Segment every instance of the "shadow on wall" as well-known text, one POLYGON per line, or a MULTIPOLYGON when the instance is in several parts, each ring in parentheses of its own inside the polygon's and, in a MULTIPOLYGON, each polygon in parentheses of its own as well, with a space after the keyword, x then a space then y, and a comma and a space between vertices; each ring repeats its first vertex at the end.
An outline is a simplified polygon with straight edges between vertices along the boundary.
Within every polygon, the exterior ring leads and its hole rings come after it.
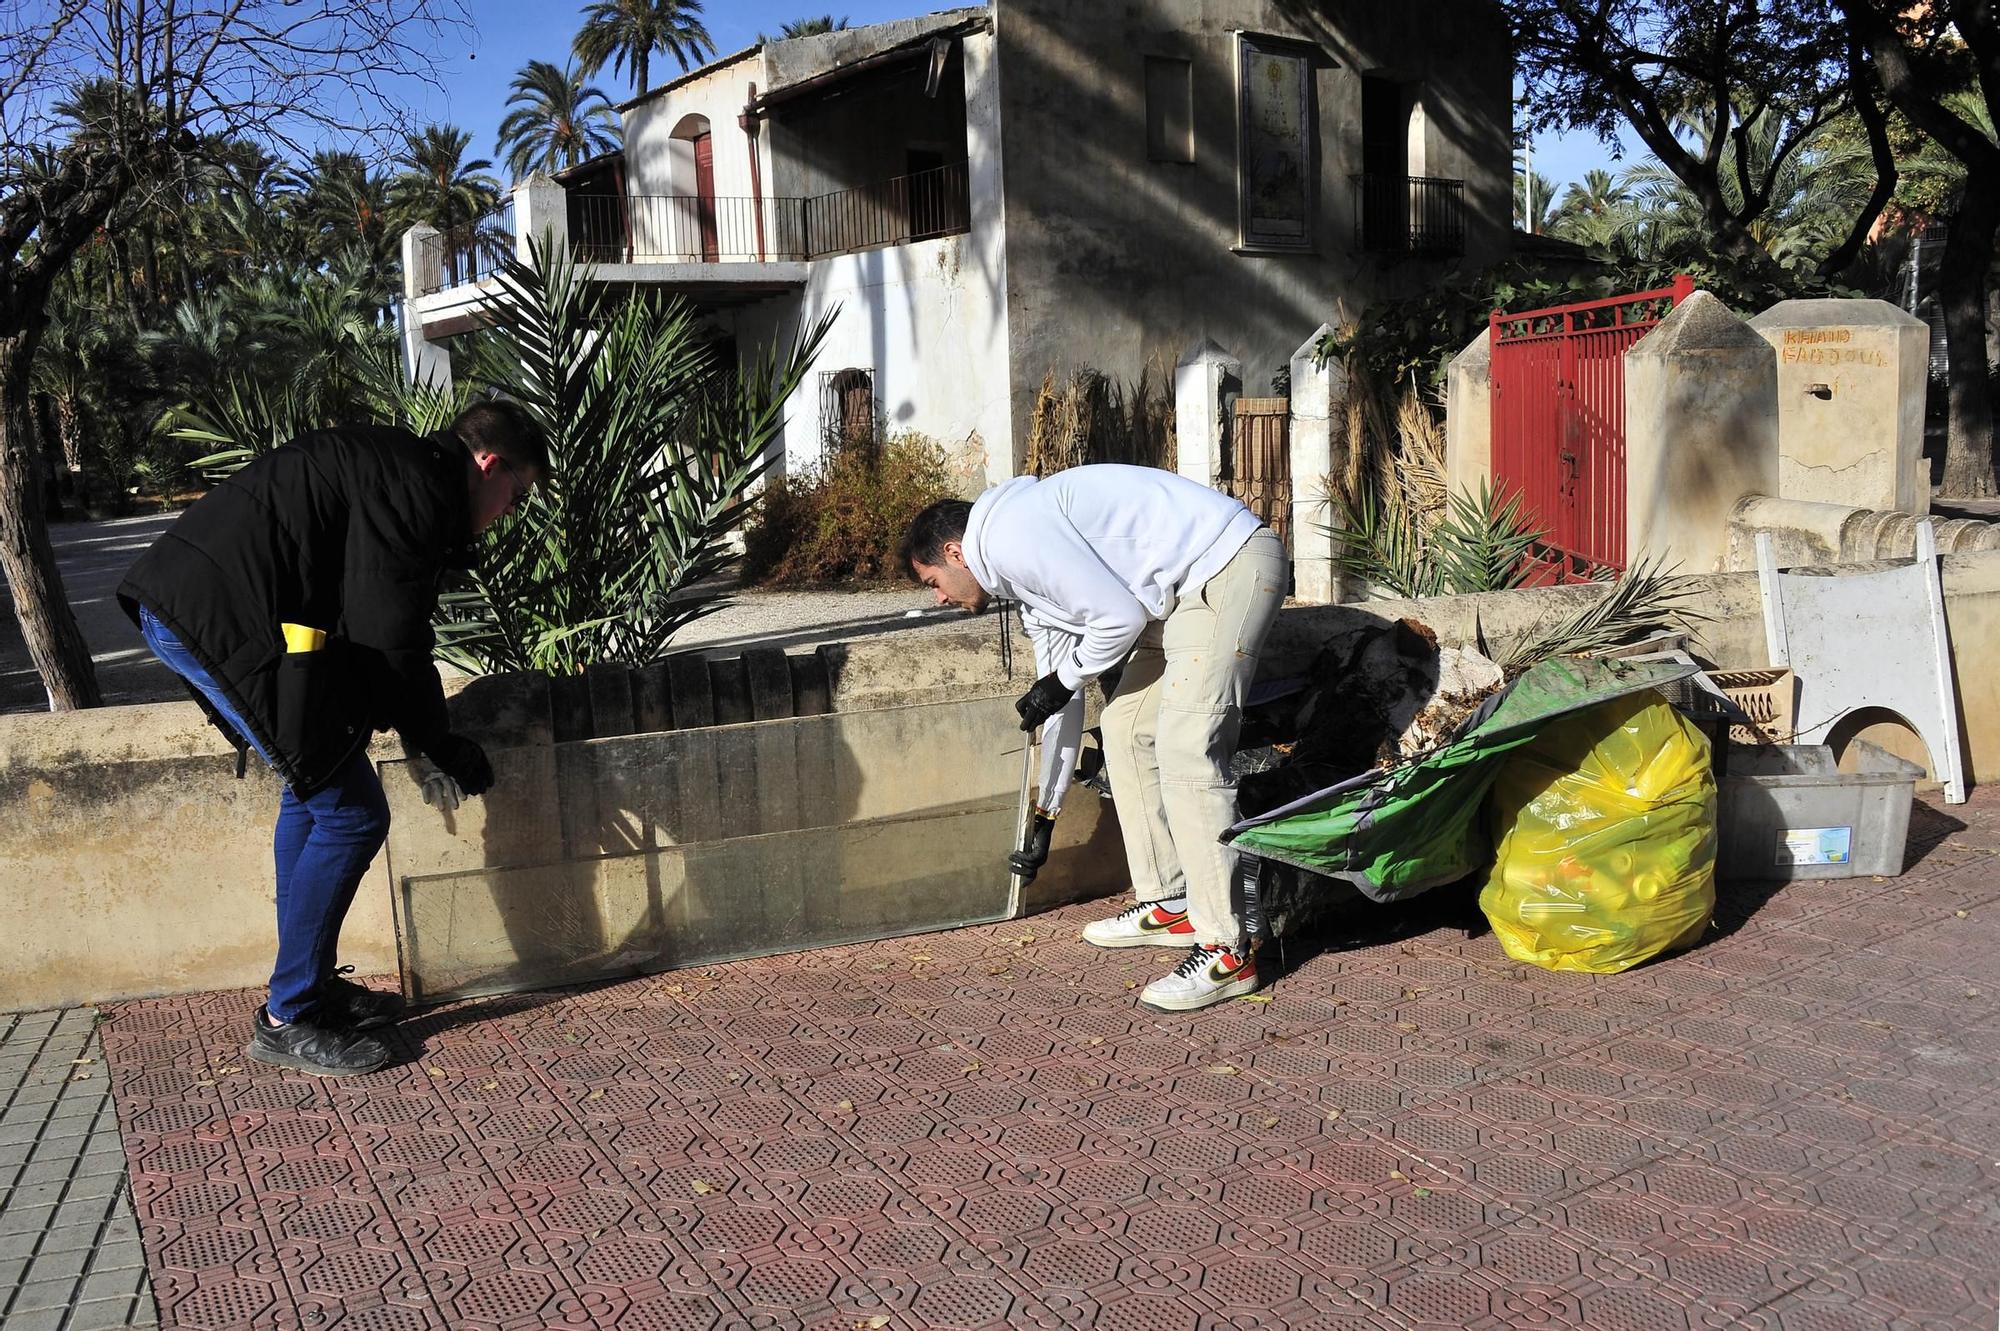
MULTIPOLYGON (((1010 697, 759 721, 760 703, 779 689, 791 709, 790 679, 750 681, 741 661, 721 663, 713 694, 676 686, 671 729, 631 730, 659 722, 633 689, 613 737, 493 748, 497 784, 486 797, 444 817, 422 805, 410 764, 385 764, 397 817, 388 847, 402 963, 411 997, 426 1001, 611 978, 721 960, 1001 919, 1011 912, 1005 856, 1014 843, 1020 759, 1010 697)), ((699 658, 673 658, 681 685, 709 670, 699 658)), ((589 710, 603 721, 605 697, 593 679, 589 710)), ((474 711, 484 702, 476 681, 460 711, 474 711)), ((551 693, 560 738, 563 709, 560 686, 551 693)))
POLYGON ((1349 176, 1360 171, 1359 76, 1384 71, 1425 79, 1430 170, 1468 179, 1469 251, 1499 257, 1508 229, 1507 162, 1510 106, 1504 25, 1497 6, 1454 2, 1377 6, 1253 2, 1205 7, 1157 0, 1104 12, 1053 0, 1001 0, 999 25, 1006 117, 1009 319, 1015 359, 1016 419, 1023 420, 1039 366, 1085 362, 1120 378, 1134 378, 1148 355, 1164 351, 1170 364, 1191 341, 1206 335, 1245 360, 1245 381, 1260 385, 1285 365, 1296 345, 1345 300, 1350 308, 1392 290, 1433 284, 1449 264, 1354 253, 1349 176), (1233 254, 1238 232, 1237 118, 1232 27, 1311 40, 1340 65, 1317 72, 1316 253, 1299 255, 1233 254), (1193 162, 1148 161, 1144 66, 1147 55, 1192 62, 1193 162))

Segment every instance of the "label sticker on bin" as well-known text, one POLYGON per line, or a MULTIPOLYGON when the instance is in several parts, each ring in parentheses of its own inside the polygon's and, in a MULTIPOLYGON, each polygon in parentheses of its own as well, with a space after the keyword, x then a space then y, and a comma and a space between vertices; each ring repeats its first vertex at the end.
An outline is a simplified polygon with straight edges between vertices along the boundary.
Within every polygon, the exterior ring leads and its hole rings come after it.
POLYGON ((1774 864, 1782 866, 1793 866, 1849 863, 1851 856, 1851 827, 1831 827, 1781 830, 1778 835, 1774 864))

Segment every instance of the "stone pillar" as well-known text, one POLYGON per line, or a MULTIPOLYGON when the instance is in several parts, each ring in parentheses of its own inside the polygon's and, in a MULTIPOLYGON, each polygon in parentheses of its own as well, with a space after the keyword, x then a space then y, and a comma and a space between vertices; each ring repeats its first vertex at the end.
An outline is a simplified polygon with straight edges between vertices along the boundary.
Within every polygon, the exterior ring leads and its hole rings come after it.
POLYGON ((524 264, 532 262, 530 240, 540 240, 552 251, 566 253, 568 244, 568 218, 566 193, 562 186, 538 171, 517 184, 513 191, 513 215, 516 256, 524 264))
POLYGON ((1779 456, 1776 494, 1780 497, 1920 514, 1928 513, 1930 498, 1928 463, 1922 456, 1924 405, 1928 370, 1929 328, 1922 321, 1883 300, 1826 299, 1781 301, 1749 322, 1775 350, 1779 456))
POLYGON ((1346 373, 1339 360, 1317 361, 1316 348, 1331 328, 1324 324, 1293 353, 1290 362, 1290 462, 1293 496, 1291 538, 1295 596, 1305 603, 1328 604, 1356 598, 1334 564, 1336 514, 1329 493, 1338 454, 1335 443, 1346 435, 1346 373))
POLYGON ((428 340, 418 305, 419 298, 441 285, 441 235, 434 227, 420 223, 406 230, 401 239, 403 291, 396 303, 400 357, 406 383, 427 382, 448 390, 452 382, 450 359, 444 347, 428 340))
POLYGON ((399 343, 405 381, 413 384, 426 383, 447 391, 452 387, 453 377, 448 351, 442 344, 430 341, 425 333, 421 314, 415 302, 406 297, 397 302, 399 343))
POLYGON ((1626 550, 1628 563, 1648 554, 1665 556, 1690 574, 1717 572, 1727 566, 1731 516, 1745 496, 1776 493, 1779 477, 1779 426, 1774 404, 1776 365, 1769 343, 1711 293, 1696 291, 1625 353, 1624 402, 1626 440, 1626 550))
POLYGON ((1174 369, 1178 473, 1207 486, 1217 487, 1223 467, 1223 452, 1228 426, 1226 411, 1241 389, 1241 362, 1208 338, 1191 346, 1174 369))
POLYGON ((404 299, 412 301, 442 285, 442 240, 440 231, 426 223, 418 223, 405 231, 401 239, 401 260, 404 299))
POLYGON ((1491 481, 1491 332, 1489 327, 1452 359, 1448 369, 1446 412, 1446 466, 1449 492, 1475 495, 1491 481))

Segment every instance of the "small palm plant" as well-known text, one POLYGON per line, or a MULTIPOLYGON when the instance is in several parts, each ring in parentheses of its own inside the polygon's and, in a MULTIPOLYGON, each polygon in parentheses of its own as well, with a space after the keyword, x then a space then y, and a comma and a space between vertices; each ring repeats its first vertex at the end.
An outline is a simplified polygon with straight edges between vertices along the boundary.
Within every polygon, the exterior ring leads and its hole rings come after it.
POLYGON ((1533 570, 1524 557, 1543 533, 1524 514, 1520 494, 1501 501, 1483 481, 1477 494, 1452 493, 1443 518, 1428 533, 1409 510, 1400 488, 1387 488, 1379 501, 1372 488, 1363 488, 1359 500, 1339 502, 1339 525, 1330 531, 1336 542, 1334 561, 1341 570, 1407 599, 1510 589, 1524 584, 1533 570))
POLYGON ((509 259, 498 272, 494 334, 478 352, 477 378, 525 405, 545 429, 550 444, 550 474, 513 514, 489 531, 469 589, 446 596, 440 613, 438 657, 472 672, 532 669, 571 674, 596 661, 644 665, 663 656, 679 628, 727 604, 722 592, 699 588, 737 558, 724 539, 747 511, 746 490, 771 464, 786 401, 804 380, 834 315, 739 370, 718 362, 687 305, 642 294, 610 296, 559 250, 536 242, 528 264, 509 259))

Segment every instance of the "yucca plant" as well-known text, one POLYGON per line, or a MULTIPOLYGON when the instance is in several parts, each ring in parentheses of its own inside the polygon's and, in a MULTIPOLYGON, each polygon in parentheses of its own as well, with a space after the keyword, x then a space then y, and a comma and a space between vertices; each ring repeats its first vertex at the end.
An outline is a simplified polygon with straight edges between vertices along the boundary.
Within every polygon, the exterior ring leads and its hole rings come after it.
POLYGON ((642 294, 610 296, 562 253, 536 242, 529 263, 507 260, 498 273, 494 333, 478 353, 475 377, 524 405, 544 427, 550 444, 550 474, 509 517, 489 531, 469 589, 445 597, 440 616, 438 657, 473 672, 530 669, 571 674, 596 661, 642 665, 661 657, 680 627, 727 604, 723 592, 694 590, 737 558, 723 540, 747 510, 746 489, 768 469, 787 399, 802 383, 834 317, 830 314, 739 372, 717 361, 686 303, 642 294))
POLYGON ((1426 535, 1399 487, 1387 487, 1378 501, 1374 488, 1364 488, 1358 501, 1339 502, 1339 525, 1329 531, 1336 541, 1335 562, 1343 571, 1407 599, 1510 589, 1524 584, 1532 571, 1523 557, 1542 534, 1524 513, 1518 493, 1501 503, 1484 481, 1476 495, 1460 492, 1450 495, 1443 519, 1426 535))

